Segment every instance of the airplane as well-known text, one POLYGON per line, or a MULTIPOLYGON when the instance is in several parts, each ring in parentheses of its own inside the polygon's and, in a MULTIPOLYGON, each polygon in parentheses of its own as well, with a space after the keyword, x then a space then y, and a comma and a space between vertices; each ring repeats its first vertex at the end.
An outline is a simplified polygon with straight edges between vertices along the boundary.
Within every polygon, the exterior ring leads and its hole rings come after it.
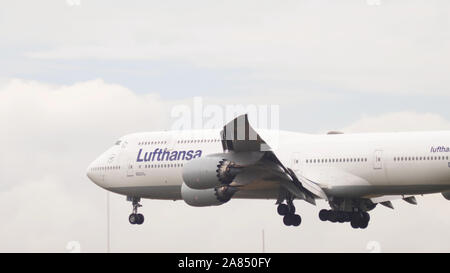
POLYGON ((450 201, 450 131, 346 134, 334 131, 324 134, 308 134, 276 130, 254 130, 246 114, 236 117, 222 128, 186 131, 169 131, 138 133, 123 136, 110 148, 91 163, 87 170, 88 179, 108 191, 123 195, 132 203, 132 212, 128 219, 130 223, 139 225, 144 222, 144 216, 137 212, 142 198, 165 200, 182 200, 190 206, 198 207, 222 205, 234 199, 257 199, 276 200, 277 211, 286 226, 299 226, 303 219, 296 212, 293 200, 303 200, 313 205, 319 200, 327 201, 331 209, 322 209, 318 214, 320 220, 336 223, 349 223, 353 229, 367 229, 370 219, 370 212, 379 204, 394 209, 391 201, 399 199, 417 205, 416 195, 440 193, 450 201))

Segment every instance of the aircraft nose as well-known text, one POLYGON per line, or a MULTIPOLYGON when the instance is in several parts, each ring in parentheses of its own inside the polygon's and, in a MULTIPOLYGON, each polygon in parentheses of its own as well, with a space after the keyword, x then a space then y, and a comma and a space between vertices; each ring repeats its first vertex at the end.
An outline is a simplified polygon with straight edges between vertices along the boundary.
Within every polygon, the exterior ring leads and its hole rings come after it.
POLYGON ((102 157, 99 157, 91 163, 88 167, 86 171, 86 174, 90 181, 97 185, 101 187, 105 187, 104 172, 104 161, 102 157))
POLYGON ((93 163, 91 163, 88 167, 86 171, 86 174, 89 179, 93 182, 95 183, 94 178, 93 172, 94 170, 93 163))

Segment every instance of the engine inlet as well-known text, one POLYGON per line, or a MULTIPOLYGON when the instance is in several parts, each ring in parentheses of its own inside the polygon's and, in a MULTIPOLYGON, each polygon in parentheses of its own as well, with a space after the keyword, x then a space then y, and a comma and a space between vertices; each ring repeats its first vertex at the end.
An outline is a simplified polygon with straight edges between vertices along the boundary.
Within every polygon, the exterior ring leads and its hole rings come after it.
POLYGON ((227 185, 231 183, 240 171, 242 167, 238 165, 234 162, 224 159, 220 161, 218 165, 217 164, 218 169, 216 170, 218 179, 222 184, 226 184, 227 185))

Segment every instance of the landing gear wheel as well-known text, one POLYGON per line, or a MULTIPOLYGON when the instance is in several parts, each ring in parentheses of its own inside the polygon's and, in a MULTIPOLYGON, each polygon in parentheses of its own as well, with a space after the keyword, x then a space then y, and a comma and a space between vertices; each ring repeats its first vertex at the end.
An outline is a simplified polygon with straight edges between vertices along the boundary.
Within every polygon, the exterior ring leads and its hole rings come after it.
POLYGON ((368 227, 368 224, 370 220, 370 215, 366 212, 356 212, 351 215, 351 226, 356 229, 357 228, 359 228, 364 229, 368 227))
POLYGON ((288 214, 289 213, 289 209, 287 205, 285 204, 279 204, 277 208, 277 211, 279 215, 284 216, 288 214))
POLYGON ((364 229, 368 227, 368 221, 366 221, 362 220, 360 224, 359 228, 364 229))
POLYGON ((336 223, 338 219, 337 218, 337 213, 334 211, 329 211, 328 214, 328 220, 333 223, 336 223))
POLYGON ((329 211, 325 209, 321 209, 323 210, 320 210, 319 215, 320 220, 322 221, 326 221, 328 220, 329 212, 329 211))
POLYGON ((132 214, 129 215, 129 220, 130 224, 135 225, 133 224, 137 224, 137 219, 138 221, 137 216, 137 214, 132 213, 132 214))
POLYGON ((144 218, 143 214, 137 214, 136 217, 136 224, 140 225, 143 224, 144 220, 144 218))
POLYGON ((362 214, 362 218, 364 222, 369 222, 370 220, 370 214, 366 212, 363 212, 362 214))
POLYGON ((365 212, 362 212, 361 215, 360 222, 360 226, 358 226, 362 229, 364 229, 368 227, 368 224, 370 220, 370 216, 369 213, 365 212))
POLYGON ((344 212, 338 211, 340 212, 336 212, 337 214, 337 221, 340 223, 344 223, 346 220, 346 213, 344 212))
POLYGON ((300 225, 302 220, 300 215, 299 215, 296 214, 292 216, 292 225, 296 227, 300 225))
POLYGON ((359 228, 359 219, 356 217, 352 217, 352 219, 350 223, 352 228, 356 229, 359 228))
POLYGON ((293 219, 292 219, 293 217, 292 216, 294 215, 288 214, 283 217, 283 222, 286 226, 290 226, 293 225, 293 219))

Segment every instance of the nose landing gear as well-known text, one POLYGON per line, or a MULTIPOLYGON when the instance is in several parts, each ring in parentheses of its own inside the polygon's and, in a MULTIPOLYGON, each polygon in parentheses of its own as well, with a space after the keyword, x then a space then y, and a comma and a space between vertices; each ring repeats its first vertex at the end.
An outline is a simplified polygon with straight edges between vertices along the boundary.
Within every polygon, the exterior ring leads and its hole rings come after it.
POLYGON ((130 224, 135 225, 135 224, 139 225, 143 224, 144 220, 144 218, 143 214, 138 213, 138 208, 143 206, 138 202, 140 202, 140 198, 134 197, 127 197, 127 200, 132 202, 132 206, 133 206, 132 212, 129 216, 129 220, 130 224))

